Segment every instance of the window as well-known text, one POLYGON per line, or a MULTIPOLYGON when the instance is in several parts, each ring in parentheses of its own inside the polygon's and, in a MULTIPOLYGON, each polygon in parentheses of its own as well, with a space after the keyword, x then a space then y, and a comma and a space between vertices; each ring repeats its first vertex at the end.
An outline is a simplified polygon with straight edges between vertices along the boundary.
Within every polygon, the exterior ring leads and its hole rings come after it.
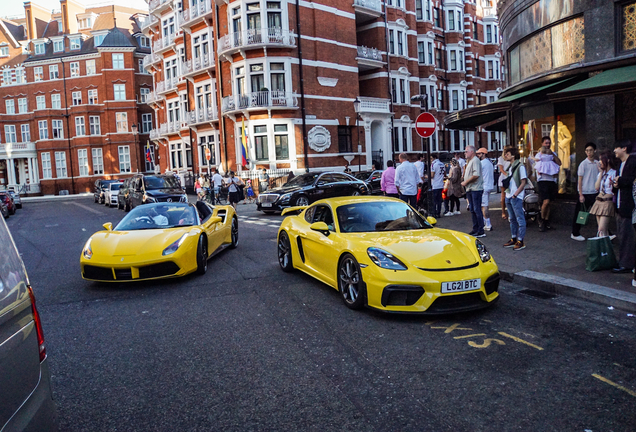
POLYGON ((57 178, 63 178, 67 177, 66 157, 66 153, 64 152, 55 152, 55 154, 56 174, 57 178))
POLYGON ((131 172, 130 151, 129 146, 118 146, 119 166, 119 171, 122 173, 127 173, 131 172))
POLYGON ((83 116, 82 116, 75 117, 76 136, 82 136, 86 135, 85 119, 83 116))
POLYGON ((116 129, 117 133, 127 133, 128 131, 127 117, 127 113, 125 112, 117 112, 116 115, 116 129))
POLYGON ((397 31, 398 52, 398 55, 402 56, 405 53, 404 46, 403 38, 404 34, 402 31, 397 31))
POLYGON ((112 53, 112 68, 115 69, 124 69, 124 54, 122 53, 112 53))
POLYGON ((457 70, 457 53, 455 50, 451 50, 450 53, 450 70, 455 71, 457 70))
POLYGON ((458 96, 458 91, 456 90, 452 90, 452 110, 456 111, 457 110, 459 109, 458 96))
POLYGON ((0 57, 8 57, 9 55, 9 47, 5 46, 1 47, 0 48, 0 57))
POLYGON ((286 88, 285 83, 285 72, 284 63, 270 63, 270 71, 271 91, 277 91, 284 92, 286 88))
POLYGON ((76 92, 72 92, 72 105, 81 105, 82 103, 82 98, 81 91, 74 91, 76 92))
POLYGON ((43 80, 43 67, 39 66, 41 67, 35 67, 33 68, 34 72, 34 82, 38 82, 43 80))
POLYGON ((269 159, 268 151, 268 147, 267 126, 254 126, 254 138, 256 150, 256 159, 260 161, 265 161, 269 159))
POLYGON ((441 69, 443 68, 442 59, 441 49, 437 48, 435 50, 435 63, 437 68, 441 69))
POLYGON ((171 162, 171 169, 179 169, 184 167, 183 162, 182 143, 178 142, 179 143, 170 144, 171 162))
POLYGON ((140 88, 140 97, 139 102, 142 103, 146 103, 148 99, 148 96, 150 92, 150 89, 148 88, 140 88))
MULTIPOLYGON (((155 158, 154 153, 155 149, 154 145, 147 144, 144 152, 145 170, 147 172, 154 170, 154 164, 155 158)), ((214 152, 212 152, 211 162, 214 163, 214 152)), ((206 161, 205 157, 200 160, 202 161, 206 161)), ((205 165, 205 162, 201 163, 205 165)), ((205 152, 202 153, 205 155, 205 152)))
POLYGON ((90 17, 89 18, 85 18, 81 19, 78 20, 78 27, 81 29, 87 29, 92 27, 92 21, 90 17))
POLYGON ((145 36, 140 36, 139 39, 139 43, 140 47, 148 47, 150 46, 149 41, 149 39, 145 36))
POLYGON ((417 0, 415 1, 416 15, 416 19, 418 20, 422 20, 423 18, 423 12, 422 1, 424 0, 417 0))
POLYGON ((64 138, 63 125, 63 121, 59 119, 55 120, 56 119, 52 120, 52 138, 55 139, 62 139, 64 138))
POLYGON ((152 114, 148 113, 146 114, 142 114, 142 118, 141 127, 142 125, 141 133, 145 134, 150 132, 152 128, 152 114))
POLYGON ((26 83, 26 78, 25 71, 23 67, 16 67, 15 71, 16 83, 19 84, 26 83))
POLYGON ((395 34, 394 30, 390 29, 389 32, 389 50, 391 54, 395 54, 395 34))
POLYGON ((13 143, 17 142, 16 131, 15 125, 5 125, 5 141, 8 143, 13 143))
POLYGON ((274 136, 276 156, 276 160, 285 160, 289 159, 289 149, 288 142, 287 125, 274 125, 274 136))
POLYGON ((486 43, 490 44, 493 43, 492 31, 492 27, 491 25, 487 25, 486 28, 486 43))
POLYGON ((52 177, 51 161, 50 157, 50 153, 46 152, 48 153, 41 153, 42 169, 43 179, 51 179, 52 177))
POLYGON ((391 87, 392 99, 393 103, 397 103, 397 80, 396 78, 392 78, 391 81, 391 87))
POLYGON ((402 151, 408 151, 408 144, 409 132, 408 134, 409 128, 407 127, 402 127, 402 151))
POLYGON ((78 149, 78 158, 79 172, 79 176, 88 176, 89 174, 88 158, 87 153, 87 149, 78 149))
POLYGON ((29 142, 31 141, 30 132, 30 128, 29 124, 22 124, 21 127, 21 134, 22 142, 29 142))
POLYGON ((448 19, 448 27, 449 31, 454 31, 455 29, 455 11, 451 10, 450 9, 447 13, 448 19))
POLYGON ((475 58, 474 61, 474 74, 476 77, 480 77, 481 76, 480 67, 480 60, 477 58, 475 58))
POLYGON ((479 40, 478 31, 478 24, 475 20, 475 22, 473 22, 473 39, 478 40, 479 40))
POLYGON ((79 50, 81 47, 81 40, 79 37, 75 37, 70 39, 70 49, 73 50, 79 50))
POLYGON ((100 118, 99 116, 89 116, 89 127, 90 135, 101 135, 100 118))
POLYGON ((40 120, 42 121, 38 121, 39 137, 40 140, 45 140, 49 138, 48 133, 48 124, 46 120, 40 120))
POLYGON ((86 63, 86 75, 91 75, 96 74, 96 69, 95 60, 87 60, 86 63))
POLYGON ((96 175, 103 174, 104 170, 103 169, 103 153, 101 148, 93 148, 92 151, 92 156, 93 174, 96 175))
POLYGON ((122 101, 126 100, 125 88, 125 84, 114 84, 113 89, 114 87, 114 100, 117 101, 122 101))
POLYGON ((352 135, 350 126, 338 126, 338 144, 340 153, 348 153, 353 151, 352 144, 352 135))
POLYGON ((428 64, 433 65, 433 44, 432 42, 428 42, 428 64))
POLYGON ((58 29, 58 33, 64 32, 63 31, 63 25, 61 20, 59 20, 57 21, 58 29))
POLYGON ((489 79, 493 79, 494 77, 494 62, 491 60, 489 60, 488 63, 488 77, 489 79))
POLYGON ((18 112, 20 113, 24 113, 28 112, 27 101, 27 99, 25 98, 19 98, 18 101, 18 112))
POLYGON ((417 45, 418 49, 418 62, 421 64, 425 64, 426 60, 425 49, 425 42, 421 41, 418 41, 417 45))
POLYGON ((61 109, 61 95, 59 94, 53 94, 51 95, 52 109, 61 109))
POLYGON ((53 41, 53 51, 56 52, 62 52, 64 48, 64 45, 63 40, 55 40, 57 41, 53 41))
POLYGON ((404 79, 400 79, 400 102, 401 104, 405 104, 406 102, 406 80, 404 79))
POLYGON ((9 68, 3 70, 3 85, 11 85, 13 82, 11 71, 9 68))
POLYGON ((59 79, 59 76, 58 65, 50 65, 49 68, 49 79, 51 80, 55 79, 59 79))
POLYGON ((141 73, 147 74, 146 70, 144 68, 143 63, 143 59, 138 59, 138 72, 141 73))
POLYGON ((88 104, 89 104, 93 105, 98 103, 98 96, 97 89, 92 89, 88 90, 88 104))
POLYGON ((443 93, 442 89, 437 89, 437 105, 438 109, 443 110, 444 110, 444 91, 443 93))
POLYGON ((106 34, 100 34, 102 35, 98 35, 94 36, 94 46, 100 46, 106 36, 106 34))
POLYGON ((13 99, 7 99, 9 100, 5 100, 6 114, 15 114, 15 103, 13 99))
POLYGON ((39 110, 46 109, 46 103, 45 96, 43 95, 38 95, 40 96, 36 96, 36 109, 39 110))
POLYGON ((35 46, 35 53, 36 55, 40 55, 45 53, 45 44, 43 43, 36 43, 35 46))

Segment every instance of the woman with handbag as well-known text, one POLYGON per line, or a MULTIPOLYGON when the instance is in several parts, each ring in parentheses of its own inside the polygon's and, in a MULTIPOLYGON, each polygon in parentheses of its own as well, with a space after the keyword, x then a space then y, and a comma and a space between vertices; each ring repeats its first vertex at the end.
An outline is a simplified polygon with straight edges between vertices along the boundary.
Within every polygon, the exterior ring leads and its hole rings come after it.
POLYGON ((229 197, 229 201, 232 206, 236 209, 236 205, 241 199, 241 193, 240 186, 245 185, 240 178, 236 177, 235 178, 235 174, 232 170, 230 173, 230 178, 225 181, 228 185, 229 197))
POLYGON ((449 204, 448 212, 444 216, 460 215, 460 199, 465 193, 463 186, 461 185, 462 177, 461 167, 456 159, 451 159, 451 167, 448 179, 448 188, 446 194, 448 198, 449 204))
POLYGON ((595 215, 597 219, 598 229, 597 237, 604 237, 608 236, 608 225, 611 218, 615 216, 614 197, 612 187, 615 177, 616 179, 615 162, 610 152, 605 152, 600 155, 599 172, 595 185, 595 189, 599 192, 593 205, 589 212, 591 215, 595 215))

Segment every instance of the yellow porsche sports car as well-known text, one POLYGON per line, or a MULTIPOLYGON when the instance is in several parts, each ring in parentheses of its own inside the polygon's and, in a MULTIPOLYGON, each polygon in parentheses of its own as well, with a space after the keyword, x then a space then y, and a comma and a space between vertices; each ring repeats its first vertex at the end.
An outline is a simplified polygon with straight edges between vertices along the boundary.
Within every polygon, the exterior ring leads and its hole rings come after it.
POLYGON ((105 231, 100 231, 92 235, 83 248, 80 258, 82 277, 88 280, 114 282, 146 280, 184 276, 195 271, 199 274, 205 274, 209 257, 217 251, 225 247, 236 248, 239 240, 238 221, 234 209, 230 206, 212 206, 199 200, 195 205, 187 203, 154 203, 136 207, 122 219, 120 223, 113 229, 110 223, 104 224, 105 231))
POLYGON ((438 314, 471 310, 486 307, 498 299, 499 271, 491 255, 479 240, 467 234, 433 227, 436 222, 433 218, 426 219, 404 202, 395 198, 358 196, 333 198, 319 201, 308 207, 294 207, 283 210, 283 214, 300 213, 284 219, 278 234, 278 257, 281 268, 287 272, 298 269, 338 290, 346 306, 354 310, 366 306, 388 312, 415 312, 438 314))

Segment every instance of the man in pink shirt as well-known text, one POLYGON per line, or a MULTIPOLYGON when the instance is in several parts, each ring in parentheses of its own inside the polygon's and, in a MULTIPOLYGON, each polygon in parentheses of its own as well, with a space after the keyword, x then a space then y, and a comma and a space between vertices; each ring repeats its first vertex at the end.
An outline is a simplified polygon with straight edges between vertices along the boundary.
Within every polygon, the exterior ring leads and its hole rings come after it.
POLYGON ((397 189, 395 185, 395 173, 394 162, 390 159, 387 163, 387 169, 383 173, 381 179, 381 189, 384 193, 385 196, 393 197, 398 199, 399 195, 397 189))

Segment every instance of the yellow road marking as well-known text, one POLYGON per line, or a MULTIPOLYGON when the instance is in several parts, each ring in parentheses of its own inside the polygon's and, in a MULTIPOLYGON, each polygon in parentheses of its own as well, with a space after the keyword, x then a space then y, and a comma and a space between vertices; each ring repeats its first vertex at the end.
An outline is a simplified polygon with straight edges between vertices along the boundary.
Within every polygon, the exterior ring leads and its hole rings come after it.
POLYGON ((516 341, 527 345, 539 350, 544 350, 544 349, 538 346, 519 338, 508 334, 503 332, 498 332, 498 334, 512 339, 516 341))
POLYGON ((459 336, 454 337, 454 339, 460 339, 474 337, 482 336, 486 336, 486 334, 485 333, 482 333, 478 334, 473 334, 469 335, 459 336))
POLYGON ((470 328, 462 328, 458 326, 461 324, 457 323, 452 325, 448 327, 430 327, 433 329, 445 329, 445 333, 447 334, 450 333, 455 330, 473 330, 470 328))
POLYGON ((477 344, 477 343, 473 341, 469 341, 468 344, 473 347, 478 348, 486 348, 490 346, 492 342, 494 342, 500 345, 505 345, 505 342, 502 341, 497 339, 487 338, 485 338, 482 344, 477 344))
POLYGON ((592 374, 592 376, 616 388, 622 390, 626 392, 632 396, 636 397, 636 392, 631 390, 616 383, 612 382, 612 381, 597 374, 592 374))

